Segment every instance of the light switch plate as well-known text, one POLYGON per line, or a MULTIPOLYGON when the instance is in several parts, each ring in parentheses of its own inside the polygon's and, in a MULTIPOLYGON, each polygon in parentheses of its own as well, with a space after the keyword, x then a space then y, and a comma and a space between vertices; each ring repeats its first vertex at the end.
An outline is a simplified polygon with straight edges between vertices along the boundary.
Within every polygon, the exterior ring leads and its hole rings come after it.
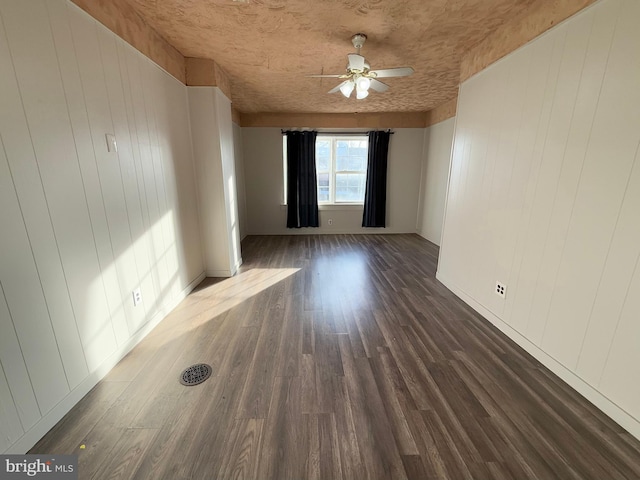
POLYGON ((108 152, 111 152, 116 153, 117 151, 117 145, 115 135, 111 134, 106 134, 106 140, 108 152))

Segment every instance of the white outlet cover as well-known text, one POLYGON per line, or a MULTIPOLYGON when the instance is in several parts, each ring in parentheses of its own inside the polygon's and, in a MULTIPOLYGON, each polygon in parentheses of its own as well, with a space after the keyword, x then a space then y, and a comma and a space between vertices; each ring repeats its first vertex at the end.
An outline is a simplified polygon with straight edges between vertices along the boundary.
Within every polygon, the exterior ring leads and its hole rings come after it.
POLYGON ((133 302, 134 306, 136 306, 142 302, 142 300, 141 291, 139 287, 132 292, 133 298, 133 302))
POLYGON ((499 296, 503 298, 506 298, 506 289, 507 289, 506 285, 498 281, 496 283, 495 289, 495 293, 499 296))

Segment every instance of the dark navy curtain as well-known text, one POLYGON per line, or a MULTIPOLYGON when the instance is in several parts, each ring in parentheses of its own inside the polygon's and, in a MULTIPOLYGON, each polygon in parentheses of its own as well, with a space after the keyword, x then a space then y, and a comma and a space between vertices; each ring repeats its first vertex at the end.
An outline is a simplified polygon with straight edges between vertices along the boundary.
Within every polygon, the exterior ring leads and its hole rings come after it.
POLYGON ((317 132, 305 131, 287 131, 287 189, 287 228, 319 227, 315 151, 315 144, 317 132))
POLYGON ((387 160, 390 135, 390 131, 372 131, 367 135, 369 136, 368 149, 368 162, 362 227, 385 227, 386 215, 387 160))

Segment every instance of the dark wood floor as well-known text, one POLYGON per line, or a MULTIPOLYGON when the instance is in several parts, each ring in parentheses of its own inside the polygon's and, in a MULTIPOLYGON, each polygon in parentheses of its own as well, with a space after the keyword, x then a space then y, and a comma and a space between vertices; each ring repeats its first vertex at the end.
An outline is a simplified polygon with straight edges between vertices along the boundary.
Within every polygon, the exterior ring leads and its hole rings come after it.
POLYGON ((146 338, 51 431, 33 448, 32 453, 78 453, 80 478, 193 479, 519 479, 640 479, 640 443, 620 428, 444 288, 435 278, 438 248, 415 235, 248 237, 243 244, 244 267, 234 279, 207 280, 146 338), (184 387, 178 381, 179 372, 196 362, 206 362, 214 368, 213 377, 197 387, 184 387))

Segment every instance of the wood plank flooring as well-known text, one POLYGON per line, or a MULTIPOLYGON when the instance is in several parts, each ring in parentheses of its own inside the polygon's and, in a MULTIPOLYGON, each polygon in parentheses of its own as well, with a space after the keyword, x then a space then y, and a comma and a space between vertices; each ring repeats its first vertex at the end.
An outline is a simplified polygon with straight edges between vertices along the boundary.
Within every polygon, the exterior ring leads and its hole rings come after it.
POLYGON ((32 449, 32 453, 78 453, 81 479, 353 479, 640 479, 640 443, 628 434, 448 291, 435 278, 438 248, 416 235, 248 237, 243 243, 244 267, 231 279, 207 279, 32 449), (212 365, 214 375, 200 386, 184 387, 177 382, 180 371, 198 361, 212 365))

